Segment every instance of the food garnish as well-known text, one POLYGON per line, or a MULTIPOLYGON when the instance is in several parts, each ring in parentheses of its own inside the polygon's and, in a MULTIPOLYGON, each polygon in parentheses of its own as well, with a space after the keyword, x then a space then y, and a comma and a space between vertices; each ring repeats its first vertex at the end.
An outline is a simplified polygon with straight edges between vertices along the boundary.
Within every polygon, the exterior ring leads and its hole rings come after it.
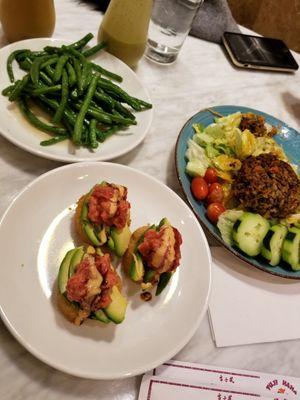
POLYGON ((110 256, 108 253, 104 254, 99 248, 97 250, 91 246, 87 248, 83 246, 72 249, 68 252, 61 263, 58 276, 58 285, 59 291, 58 304, 65 317, 78 326, 88 318, 94 319, 106 323, 113 322, 117 324, 121 323, 124 319, 127 305, 127 301, 121 293, 121 281, 110 261, 110 256))
POLYGON ((124 270, 131 280, 140 284, 142 289, 146 290, 156 285, 156 296, 160 294, 165 288, 179 264, 181 256, 180 247, 182 243, 182 239, 178 230, 172 226, 166 218, 163 218, 158 225, 146 226, 137 229, 132 236, 127 250, 123 257, 122 264, 124 270))
POLYGON ((102 42, 86 50, 85 48, 88 43, 94 36, 89 33, 79 41, 67 46, 56 47, 46 46, 42 51, 33 51, 26 49, 14 51, 7 59, 7 71, 12 85, 6 88, 2 92, 11 102, 15 102, 23 115, 31 125, 42 131, 50 134, 52 138, 41 142, 41 146, 48 146, 69 139, 76 145, 94 149, 108 138, 119 131, 137 124, 135 116, 132 111, 141 111, 152 108, 151 104, 130 95, 112 81, 122 82, 122 77, 88 60, 106 46, 102 42), (21 70, 26 71, 26 75, 22 79, 15 81, 12 64, 16 60, 21 70), (45 112, 52 122, 46 122, 38 117, 33 110, 37 108, 45 112))
POLYGON ((127 199, 127 188, 123 186, 105 182, 96 185, 86 194, 82 196, 78 202, 75 216, 76 228, 82 240, 86 243, 92 244, 94 246, 100 246, 107 245, 111 251, 115 253, 118 257, 122 257, 128 246, 131 235, 129 227, 130 223, 130 204, 127 199))

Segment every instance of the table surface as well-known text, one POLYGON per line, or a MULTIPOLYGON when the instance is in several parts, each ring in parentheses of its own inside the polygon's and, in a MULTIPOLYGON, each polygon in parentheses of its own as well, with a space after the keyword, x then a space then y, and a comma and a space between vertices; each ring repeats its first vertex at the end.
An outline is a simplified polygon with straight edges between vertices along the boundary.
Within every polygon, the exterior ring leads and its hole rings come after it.
MULTIPOLYGON (((209 106, 230 104, 248 106, 262 110, 283 120, 295 128, 300 129, 300 73, 287 74, 238 70, 231 66, 220 46, 194 38, 188 37, 176 63, 169 66, 161 66, 144 59, 140 63, 136 72, 149 89, 154 105, 154 120, 148 136, 142 144, 128 154, 114 161, 143 171, 159 179, 181 195, 174 168, 174 149, 176 138, 185 121, 198 111, 209 106)), ((49 400, 64 399, 137 399, 140 377, 111 381, 94 381, 76 378, 57 371, 39 361, 20 345, 0 321, 0 399, 7 400, 45 399, 49 400)), ((211 337, 207 315, 189 344, 177 355, 175 359, 222 366, 299 376, 300 366, 300 340, 287 342, 243 346, 216 349, 211 337)), ((62 164, 36 157, 16 147, 0 136, 0 177, 1 187, 0 210, 1 215, 21 189, 39 175, 62 164)), ((75 40, 89 32, 96 34, 102 15, 91 7, 79 3, 74 0, 60 0, 56 2, 57 22, 53 37, 75 40)), ((0 30, 0 46, 5 46, 5 38, 0 30)), ((300 55, 295 56, 300 64, 300 55)))

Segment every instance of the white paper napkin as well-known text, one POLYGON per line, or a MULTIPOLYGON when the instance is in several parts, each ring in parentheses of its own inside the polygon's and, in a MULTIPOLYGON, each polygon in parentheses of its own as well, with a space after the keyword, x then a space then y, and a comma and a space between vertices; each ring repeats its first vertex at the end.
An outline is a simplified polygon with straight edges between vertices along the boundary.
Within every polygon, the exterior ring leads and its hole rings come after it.
POLYGON ((300 281, 277 277, 259 270, 238 259, 221 247, 211 248, 213 257, 212 274, 212 289, 209 310, 210 319, 213 337, 218 347, 296 339, 300 338, 300 314, 299 310, 300 300, 300 281))
POLYGON ((261 373, 260 372, 240 370, 172 360, 171 360, 151 371, 144 376, 141 387, 139 396, 139 400, 215 400, 252 400, 256 398, 278 400, 290 400, 299 398, 300 382, 300 378, 261 373))

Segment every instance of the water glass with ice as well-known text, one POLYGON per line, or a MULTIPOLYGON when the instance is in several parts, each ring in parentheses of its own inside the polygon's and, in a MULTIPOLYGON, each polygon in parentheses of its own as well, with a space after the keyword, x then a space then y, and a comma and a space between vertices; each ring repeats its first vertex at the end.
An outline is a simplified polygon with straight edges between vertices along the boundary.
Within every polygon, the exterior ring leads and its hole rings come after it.
POLYGON ((193 20, 198 9, 203 0, 154 0, 153 9, 149 29, 146 56, 151 59, 161 63, 170 63, 175 61, 182 46, 191 28, 193 20))

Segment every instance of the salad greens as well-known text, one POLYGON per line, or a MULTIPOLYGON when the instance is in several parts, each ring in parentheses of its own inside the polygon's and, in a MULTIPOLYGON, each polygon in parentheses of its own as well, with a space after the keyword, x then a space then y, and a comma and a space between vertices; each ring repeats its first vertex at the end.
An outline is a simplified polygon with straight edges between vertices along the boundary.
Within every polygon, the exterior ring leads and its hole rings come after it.
POLYGON ((216 169, 218 176, 226 182, 232 182, 234 172, 240 169, 242 160, 251 155, 257 156, 262 153, 266 153, 271 152, 277 155, 282 160, 287 161, 287 157, 282 149, 272 138, 264 137, 255 137, 248 129, 242 130, 239 128, 242 117, 241 112, 236 112, 225 117, 215 118, 215 122, 205 127, 201 124, 194 124, 193 127, 195 133, 192 138, 188 142, 188 148, 186 154, 187 161, 186 171, 189 176, 203 176, 208 166, 216 169))

